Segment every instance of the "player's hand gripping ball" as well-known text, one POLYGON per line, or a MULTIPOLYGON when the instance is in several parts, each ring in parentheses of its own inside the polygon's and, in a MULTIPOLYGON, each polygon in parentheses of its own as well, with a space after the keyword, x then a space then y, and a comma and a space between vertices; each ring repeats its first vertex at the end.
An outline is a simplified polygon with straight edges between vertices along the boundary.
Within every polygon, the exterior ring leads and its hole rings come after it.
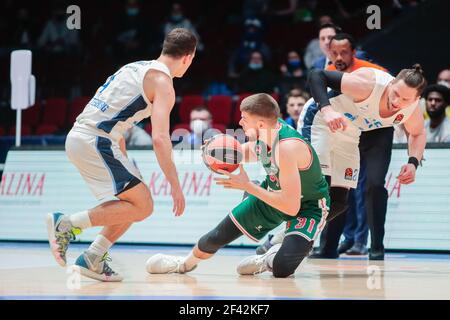
POLYGON ((205 142, 202 148, 202 157, 205 164, 211 171, 221 174, 216 170, 224 170, 230 173, 236 170, 241 162, 243 157, 242 150, 240 142, 230 135, 223 134, 219 134, 205 142))

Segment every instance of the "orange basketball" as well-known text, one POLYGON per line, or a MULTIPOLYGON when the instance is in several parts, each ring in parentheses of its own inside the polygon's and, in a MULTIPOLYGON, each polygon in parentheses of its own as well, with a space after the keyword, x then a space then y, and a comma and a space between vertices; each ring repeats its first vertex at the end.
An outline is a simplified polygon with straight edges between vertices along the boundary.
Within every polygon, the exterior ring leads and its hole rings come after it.
POLYGON ((233 137, 229 135, 223 134, 219 134, 210 139, 205 145, 203 149, 202 157, 205 164, 208 168, 214 172, 218 173, 217 170, 221 169, 227 171, 231 173, 237 169, 243 158, 241 145, 238 140, 233 137))

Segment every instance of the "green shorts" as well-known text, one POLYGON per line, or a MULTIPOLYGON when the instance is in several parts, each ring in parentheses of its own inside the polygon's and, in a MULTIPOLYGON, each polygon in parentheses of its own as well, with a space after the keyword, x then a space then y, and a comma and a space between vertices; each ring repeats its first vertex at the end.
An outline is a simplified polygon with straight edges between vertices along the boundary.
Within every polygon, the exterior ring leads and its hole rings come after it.
POLYGON ((277 227, 283 222, 287 222, 285 233, 286 235, 297 234, 311 241, 315 240, 318 233, 323 229, 330 204, 329 198, 324 198, 319 200, 303 203, 300 212, 294 217, 285 214, 252 195, 251 194, 230 212, 230 217, 239 230, 253 241, 257 242, 261 239, 271 230, 277 227))

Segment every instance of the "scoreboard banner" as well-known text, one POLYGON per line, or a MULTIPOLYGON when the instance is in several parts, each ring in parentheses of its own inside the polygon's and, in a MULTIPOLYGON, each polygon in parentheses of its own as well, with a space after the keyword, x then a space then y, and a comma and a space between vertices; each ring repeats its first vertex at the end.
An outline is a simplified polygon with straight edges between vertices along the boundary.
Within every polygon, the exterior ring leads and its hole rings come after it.
MULTIPOLYGON (((47 240, 45 216, 48 212, 74 213, 100 204, 91 193, 81 176, 62 150, 11 150, 8 154, 0 186, 0 240, 47 240)), ((154 152, 150 150, 129 150, 128 155, 140 170, 145 183, 149 186, 154 202, 154 213, 147 219, 133 225, 119 241, 123 243, 174 244, 195 244, 200 237, 218 224, 241 200, 243 195, 241 191, 224 189, 216 185, 213 179, 215 175, 203 164, 199 150, 174 150, 174 157, 180 180, 186 199, 186 210, 182 217, 175 217, 172 211, 172 199, 170 195, 170 187, 159 166, 154 152)), ((426 149, 424 166, 419 168, 416 175, 416 182, 410 185, 400 185, 395 178, 407 159, 406 149, 394 149, 391 164, 386 179, 386 185, 389 195, 388 210, 386 224, 385 247, 389 249, 450 250, 450 166, 448 160, 450 156, 450 149, 426 149)), ((262 180, 265 172, 259 164, 249 164, 244 166, 252 180, 262 180)), ((78 238, 81 242, 93 240, 100 228, 92 228, 84 231, 78 238)), ((242 237, 231 244, 248 246, 256 244, 246 237, 242 237)))

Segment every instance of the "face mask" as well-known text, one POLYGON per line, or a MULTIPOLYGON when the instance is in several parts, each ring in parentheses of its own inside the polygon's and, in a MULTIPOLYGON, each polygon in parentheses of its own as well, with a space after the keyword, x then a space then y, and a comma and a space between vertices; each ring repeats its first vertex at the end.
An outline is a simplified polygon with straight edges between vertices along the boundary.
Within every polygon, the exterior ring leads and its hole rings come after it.
POLYGON ((288 61, 288 64, 290 68, 295 69, 299 68, 300 66, 300 60, 292 60, 288 61))
POLYGON ((171 16, 171 21, 174 22, 179 22, 183 19, 183 15, 179 14, 175 14, 171 16))
POLYGON ((127 11, 128 16, 135 16, 139 14, 139 9, 137 8, 128 8, 127 11))
POLYGON ((258 70, 262 68, 264 66, 260 63, 249 63, 249 68, 253 70, 258 70))
POLYGON ((193 133, 199 136, 209 128, 208 122, 203 120, 197 119, 190 122, 190 128, 193 133))

